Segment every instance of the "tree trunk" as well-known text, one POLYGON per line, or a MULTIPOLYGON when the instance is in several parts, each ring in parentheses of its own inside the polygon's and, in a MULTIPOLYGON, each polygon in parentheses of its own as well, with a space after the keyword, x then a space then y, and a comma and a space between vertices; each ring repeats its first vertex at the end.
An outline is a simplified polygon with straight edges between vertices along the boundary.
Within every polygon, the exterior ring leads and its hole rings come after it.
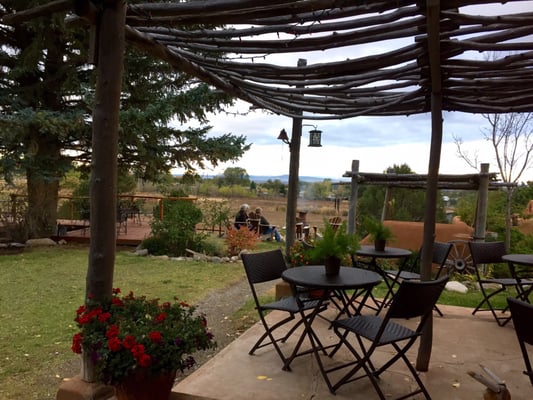
MULTIPOLYGON (((100 16, 96 39, 97 79, 93 117, 93 148, 90 195, 91 199, 90 222, 91 239, 86 284, 86 299, 91 295, 94 301, 109 300, 112 296, 116 234, 117 170, 118 134, 120 100, 124 53, 125 2, 121 0, 110 0, 105 2, 100 16)), ((95 376, 83 376, 83 380, 93 381, 95 376)), ((84 354, 85 359, 91 357, 84 354)))
POLYGON ((28 238, 47 237, 53 234, 55 230, 57 217, 58 192, 59 188, 59 180, 48 181, 37 175, 39 174, 32 171, 27 171, 28 208, 27 219, 27 234, 28 238))
POLYGON ((57 175, 56 168, 61 156, 58 146, 45 139, 37 133, 31 138, 32 144, 29 149, 33 149, 34 154, 32 154, 34 161, 33 165, 27 168, 26 173, 28 198, 27 225, 26 238, 47 237, 53 234, 56 226, 59 183, 59 178, 57 175))

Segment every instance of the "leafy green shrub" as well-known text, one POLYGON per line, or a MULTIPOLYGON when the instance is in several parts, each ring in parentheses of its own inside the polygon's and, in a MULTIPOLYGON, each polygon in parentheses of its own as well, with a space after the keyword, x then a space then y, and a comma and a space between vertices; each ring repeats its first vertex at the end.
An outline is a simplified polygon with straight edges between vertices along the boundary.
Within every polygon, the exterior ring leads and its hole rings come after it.
POLYGON ((166 255, 168 250, 167 242, 164 238, 160 237, 150 236, 142 241, 141 247, 147 250, 150 254, 155 255, 166 255))
MULTIPOLYGON (((181 256, 186 254, 186 249, 197 250, 204 236, 196 234, 195 230, 196 224, 200 222, 202 218, 201 210, 190 201, 165 199, 162 201, 163 207, 163 218, 159 220, 159 206, 154 207, 154 218, 151 224, 151 228, 154 239, 147 244, 153 246, 159 251, 153 254, 166 254, 172 256, 181 256)), ((142 247, 147 248, 144 243, 142 247)))
POLYGON ((205 199, 201 204, 202 215, 203 217, 202 222, 204 226, 214 232, 216 228, 222 232, 222 229, 231 224, 230 220, 231 210, 228 201, 211 200, 205 199))
POLYGON ((206 235, 205 239, 200 243, 197 251, 206 254, 206 255, 222 257, 227 255, 227 250, 225 242, 222 238, 206 235))
POLYGON ((257 247, 258 239, 255 233, 247 229, 234 229, 232 228, 227 230, 225 241, 228 248, 228 254, 231 256, 238 255, 243 249, 252 250, 257 247))

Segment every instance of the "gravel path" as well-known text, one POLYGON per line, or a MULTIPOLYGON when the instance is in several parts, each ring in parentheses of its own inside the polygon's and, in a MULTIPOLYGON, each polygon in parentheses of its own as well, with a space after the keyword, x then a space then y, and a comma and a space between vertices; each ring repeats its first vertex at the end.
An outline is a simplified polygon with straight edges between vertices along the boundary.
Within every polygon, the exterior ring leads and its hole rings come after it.
MULTIPOLYGON (((217 347, 204 352, 199 353, 194 356, 197 363, 196 369, 202 366, 206 362, 234 340, 244 331, 257 321, 258 318, 255 309, 252 316, 244 316, 240 321, 234 321, 233 316, 245 303, 252 299, 250 288, 247 280, 244 276, 241 280, 224 288, 211 292, 201 301, 197 305, 197 309, 206 315, 209 328, 214 335, 217 343, 217 347)), ((268 283, 259 287, 259 294, 273 290, 272 283, 268 283)), ((178 376, 178 380, 192 373, 195 369, 191 369, 178 376)))

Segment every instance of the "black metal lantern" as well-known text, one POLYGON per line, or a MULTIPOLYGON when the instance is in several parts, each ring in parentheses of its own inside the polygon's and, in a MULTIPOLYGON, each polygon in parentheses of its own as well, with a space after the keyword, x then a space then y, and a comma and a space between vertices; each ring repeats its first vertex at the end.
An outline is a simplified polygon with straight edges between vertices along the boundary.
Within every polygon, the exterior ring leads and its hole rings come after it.
POLYGON ((322 131, 316 129, 312 129, 314 130, 309 131, 309 147, 321 147, 321 135, 322 131))

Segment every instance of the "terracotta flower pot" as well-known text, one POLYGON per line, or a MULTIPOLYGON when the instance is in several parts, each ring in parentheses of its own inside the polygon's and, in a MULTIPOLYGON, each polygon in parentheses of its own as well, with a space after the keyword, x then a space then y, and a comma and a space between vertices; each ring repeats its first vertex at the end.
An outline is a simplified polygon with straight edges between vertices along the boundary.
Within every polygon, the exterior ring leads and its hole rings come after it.
POLYGON ((120 384, 115 386, 115 393, 118 400, 168 400, 173 386, 176 374, 176 371, 170 372, 166 374, 156 376, 148 375, 143 371, 139 371, 128 378, 120 384))

